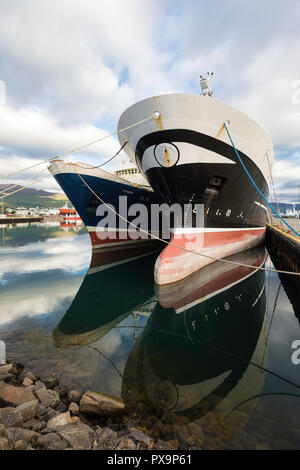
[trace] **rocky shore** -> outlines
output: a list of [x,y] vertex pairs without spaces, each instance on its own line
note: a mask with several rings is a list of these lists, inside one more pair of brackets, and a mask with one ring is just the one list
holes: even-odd
[[138,423],[128,414],[124,404],[121,399],[89,390],[84,393],[74,390],[69,390],[60,386],[58,378],[54,375],[43,379],[25,368],[21,363],[0,365],[0,450],[103,450],[140,450],[144,449],[159,450],[178,450],[178,442],[156,440],[148,436],[138,428]]

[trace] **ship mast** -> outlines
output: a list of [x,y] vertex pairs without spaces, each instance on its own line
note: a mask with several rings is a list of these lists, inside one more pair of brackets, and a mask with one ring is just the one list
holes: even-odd
[[214,73],[212,72],[206,72],[208,73],[204,76],[200,75],[200,81],[201,93],[204,97],[205,96],[213,97],[212,85],[211,84]]

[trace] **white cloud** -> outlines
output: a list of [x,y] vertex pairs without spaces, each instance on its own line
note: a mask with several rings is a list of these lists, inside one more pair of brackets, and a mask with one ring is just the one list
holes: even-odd
[[[272,0],[272,4],[256,0],[246,3],[239,0],[217,1],[204,4],[194,0],[188,2],[149,0],[93,0],[72,2],[68,0],[29,0],[22,2],[12,0],[8,2],[1,1],[0,36],[0,78],[6,85],[6,106],[1,107],[0,145],[2,149],[0,160],[0,175],[5,173],[5,155],[12,155],[25,161],[59,153],[116,129],[118,117],[127,106],[142,98],[166,92],[199,92],[198,75],[210,69],[215,72],[215,96],[251,115],[263,125],[275,143],[276,154],[283,150],[293,152],[300,148],[300,105],[292,101],[293,83],[300,78],[300,72],[297,59],[300,34],[298,23],[300,6],[298,0],[290,0],[288,8],[282,8],[282,1]],[[117,139],[109,139],[76,157],[99,163],[114,153],[118,148]],[[300,166],[296,161],[295,172],[300,170]],[[48,180],[43,187],[49,187]]]
[[68,272],[76,273],[86,268],[89,264],[91,254],[90,251],[90,244],[87,236],[77,236],[73,238],[69,237],[49,238],[42,244],[38,242],[28,244],[24,247],[17,247],[1,249],[0,254],[1,263],[0,266],[0,279],[5,279],[11,274],[17,274],[39,272],[59,269]]

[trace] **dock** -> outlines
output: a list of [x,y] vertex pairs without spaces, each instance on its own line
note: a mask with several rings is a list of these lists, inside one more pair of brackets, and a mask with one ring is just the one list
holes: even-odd
[[[273,219],[271,224],[267,224],[266,239],[266,246],[272,261],[274,265],[275,269],[284,271],[300,273],[300,238],[290,230],[289,233],[285,232],[287,227],[283,228],[282,224],[279,225],[278,219]],[[279,273],[279,277],[285,291],[293,307],[295,313],[300,322],[300,305],[298,300],[300,285],[300,276]],[[288,219],[288,223],[297,231],[300,231],[300,219]]]
[[24,223],[41,222],[43,219],[43,217],[7,217],[3,218],[0,218],[0,224],[3,225],[9,225],[13,224]]

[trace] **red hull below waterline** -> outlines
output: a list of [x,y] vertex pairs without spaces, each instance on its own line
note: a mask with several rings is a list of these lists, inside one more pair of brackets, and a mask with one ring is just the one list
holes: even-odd
[[221,259],[242,251],[255,247],[264,241],[265,233],[265,227],[246,228],[248,229],[200,229],[188,232],[188,229],[182,233],[175,233],[172,237],[170,244],[162,251],[156,261],[154,272],[154,277],[156,284],[161,285],[169,284],[181,280],[207,265],[213,262],[217,259]]

